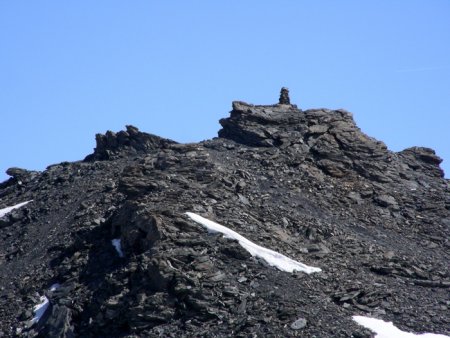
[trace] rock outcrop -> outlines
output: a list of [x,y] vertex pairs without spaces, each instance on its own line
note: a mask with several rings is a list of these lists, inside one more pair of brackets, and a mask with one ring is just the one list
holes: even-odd
[[135,126],[128,125],[126,127],[126,131],[121,131],[117,133],[111,131],[107,131],[105,135],[101,134],[96,134],[96,147],[93,154],[88,155],[84,161],[107,160],[112,160],[119,156],[130,156],[140,154],[144,154],[155,149],[163,149],[169,144],[175,143],[174,141],[162,138],[158,136],[142,132],[140,132]]
[[[320,109],[303,111],[290,103],[288,94],[282,91],[279,104],[263,106],[234,101],[230,117],[222,119],[219,137],[199,143],[183,144],[141,132],[129,125],[126,131],[97,136],[96,150],[83,161],[53,165],[40,173],[16,169],[8,170],[13,178],[0,184],[0,209],[25,201],[32,201],[0,218],[0,330],[4,336],[49,337],[370,337],[371,333],[354,322],[352,315],[371,316],[394,322],[401,330],[450,334],[448,313],[450,226],[450,184],[439,167],[441,160],[431,149],[415,147],[397,153],[389,151],[384,144],[362,133],[348,111]],[[320,267],[322,271],[309,274],[284,272],[251,255],[236,241],[211,233],[185,216],[185,212],[193,212],[230,228],[257,244],[309,265]],[[50,304],[39,321],[33,322],[33,308],[45,294]],[[60,286],[49,291],[56,282]]]

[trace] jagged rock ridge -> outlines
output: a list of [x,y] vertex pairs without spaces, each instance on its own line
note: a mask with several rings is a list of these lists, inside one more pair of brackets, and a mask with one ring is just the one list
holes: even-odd
[[[142,132],[131,126],[125,131],[97,136],[96,150],[83,161],[53,165],[41,173],[14,168],[8,172],[13,178],[0,184],[0,209],[27,200],[34,200],[0,219],[0,328],[5,336],[81,337],[188,337],[192,336],[225,337],[234,336],[369,337],[371,333],[352,321],[351,315],[360,314],[388,319],[406,331],[448,333],[448,317],[450,204],[449,181],[443,178],[439,158],[431,149],[415,147],[396,153],[389,151],[384,144],[363,134],[347,111],[322,109],[302,111],[290,103],[288,92],[281,92],[279,104],[266,106],[235,102],[229,118],[222,119],[219,137],[199,143],[181,144]],[[323,272],[310,274],[282,272],[254,258],[236,242],[209,233],[185,216],[185,212],[194,212],[229,227],[262,246],[273,249],[304,263],[322,268]],[[50,304],[45,316],[35,325],[26,327],[33,315],[32,309],[45,291]],[[121,240],[124,257],[120,258],[111,242],[114,238]],[[54,282],[61,285],[56,291],[46,291]]]
[[141,132],[136,127],[128,125],[126,127],[126,131],[120,131],[117,134],[111,131],[107,131],[105,135],[101,134],[96,134],[96,147],[93,154],[89,155],[85,158],[85,161],[106,160],[110,160],[120,156],[130,156],[140,154],[144,154],[155,149],[165,148],[167,145],[175,143],[174,141],[162,138],[158,136]]

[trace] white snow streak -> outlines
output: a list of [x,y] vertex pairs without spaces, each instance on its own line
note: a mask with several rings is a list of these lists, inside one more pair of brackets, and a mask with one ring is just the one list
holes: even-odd
[[403,331],[395,327],[392,322],[386,322],[382,320],[363,316],[353,316],[353,320],[359,324],[367,328],[376,333],[375,338],[413,338],[417,337],[424,338],[447,338],[450,337],[445,335],[439,334],[428,333],[420,334],[415,334]]
[[[38,322],[42,317],[46,311],[50,304],[48,299],[45,295],[40,297],[40,303],[34,306],[33,311],[35,315],[30,321],[30,326]],[[50,287],[49,291],[52,292],[56,290],[60,287],[60,283],[55,283]]]
[[259,257],[266,261],[269,265],[277,267],[280,270],[288,272],[301,271],[305,272],[309,274],[315,272],[320,272],[321,268],[311,267],[287,257],[277,252],[260,246],[252,242],[236,232],[226,227],[205,218],[194,213],[188,212],[185,214],[196,222],[204,226],[211,232],[220,232],[227,238],[236,239],[242,247],[246,249],[251,255]]
[[0,217],[2,217],[9,213],[10,212],[14,209],[16,209],[21,207],[27,204],[33,200],[28,200],[30,201],[27,201],[17,204],[13,206],[8,207],[1,209],[0,210]]
[[60,284],[58,283],[56,283],[52,285],[49,290],[50,291],[52,292],[56,290],[60,287]]
[[49,301],[47,297],[45,296],[41,296],[40,299],[40,303],[35,306],[34,305],[33,311],[35,314],[35,316],[31,319],[30,324],[32,325],[38,322],[42,317],[47,309],[49,305]]
[[121,239],[113,239],[112,242],[112,244],[115,248],[119,256],[120,257],[124,257],[124,254],[121,247]]

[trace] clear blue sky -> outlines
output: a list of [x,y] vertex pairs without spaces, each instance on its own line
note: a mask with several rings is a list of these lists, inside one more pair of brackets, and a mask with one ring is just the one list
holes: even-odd
[[280,86],[288,86],[292,101],[302,108],[344,108],[352,112],[358,124],[365,133],[385,142],[395,152],[414,145],[431,147],[445,160],[442,167],[450,177],[450,0],[300,1],[229,0],[225,1],[49,1],[0,1],[0,181],[6,179],[5,169],[15,166],[42,171],[49,164],[83,159],[95,146],[94,135],[107,130],[120,131],[129,123],[142,130],[182,142],[199,141],[217,136],[219,118],[228,116],[233,99],[258,104],[277,103]]

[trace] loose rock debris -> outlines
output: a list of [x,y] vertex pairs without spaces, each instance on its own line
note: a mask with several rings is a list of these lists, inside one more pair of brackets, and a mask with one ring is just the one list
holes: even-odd
[[[125,131],[96,136],[96,149],[82,161],[50,165],[43,173],[11,167],[10,179],[0,184],[0,207],[1,211],[26,201],[34,201],[3,213],[0,218],[0,330],[3,336],[44,337],[336,337],[371,337],[374,333],[355,322],[351,317],[359,315],[391,322],[400,330],[413,333],[449,334],[449,292],[450,185],[439,166],[441,160],[430,148],[414,147],[398,152],[389,151],[384,144],[362,133],[348,111],[320,109],[302,110],[283,97],[279,104],[263,106],[234,101],[230,117],[222,119],[218,138],[196,143],[182,144],[140,131],[129,125]],[[282,271],[247,251],[237,240],[223,238],[222,234],[208,234],[203,226],[185,217],[187,211],[224,225],[261,247],[269,248],[293,260],[323,270],[312,273]],[[57,290],[45,293],[49,305],[39,321],[28,325],[35,315],[32,311],[42,295],[55,281],[61,285]],[[119,241],[123,257],[114,245]]]

